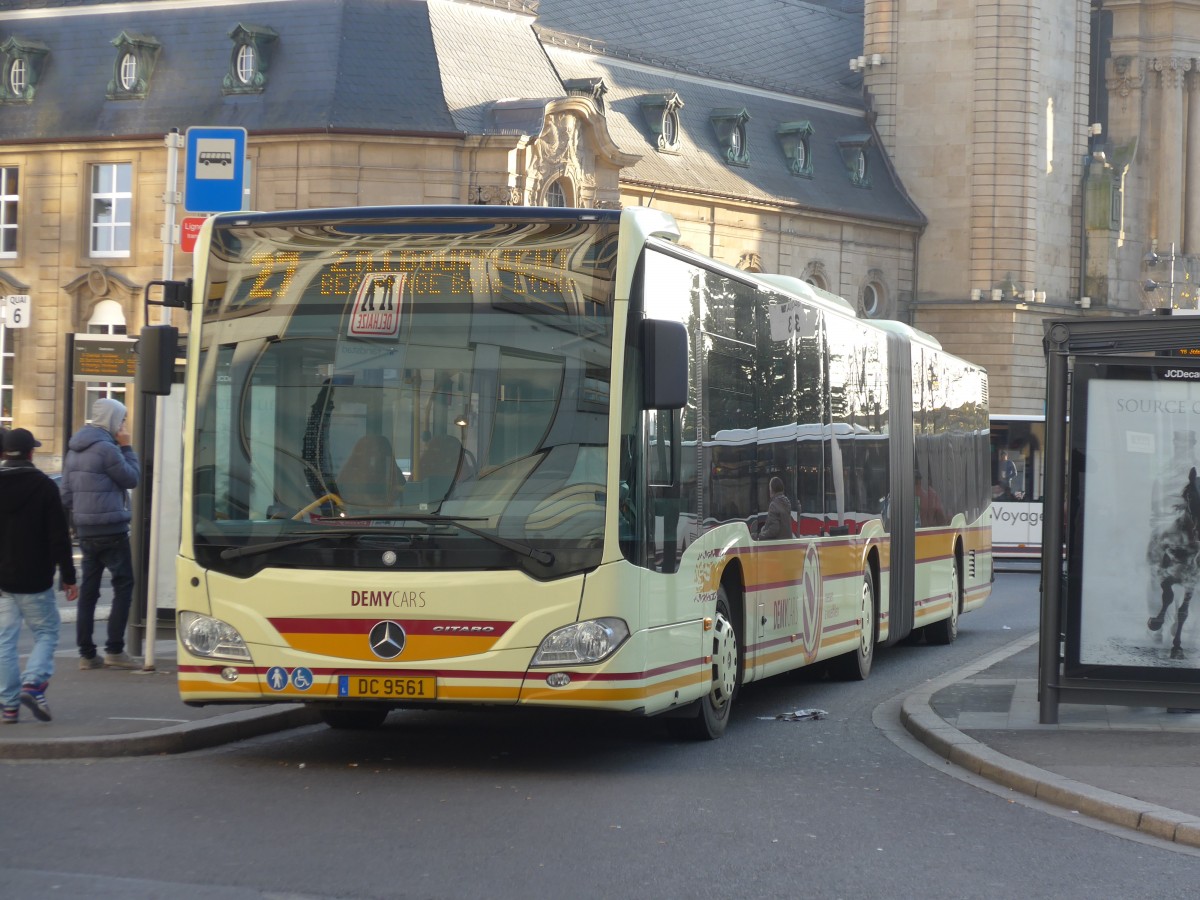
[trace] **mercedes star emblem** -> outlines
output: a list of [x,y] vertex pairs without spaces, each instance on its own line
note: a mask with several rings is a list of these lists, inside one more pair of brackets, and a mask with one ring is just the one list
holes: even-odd
[[378,657],[385,660],[395,658],[403,652],[406,640],[406,634],[403,628],[399,623],[392,621],[381,621],[374,625],[369,632],[369,643],[371,651]]

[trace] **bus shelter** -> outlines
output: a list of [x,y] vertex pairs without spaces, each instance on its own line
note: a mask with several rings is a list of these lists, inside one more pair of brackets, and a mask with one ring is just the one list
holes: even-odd
[[[1039,707],[1041,724],[1057,724],[1060,702],[1200,709],[1200,610],[1189,609],[1200,579],[1200,322],[1200,316],[1162,314],[1140,318],[1059,319],[1047,321],[1043,343],[1047,361],[1045,502],[1039,659]],[[1052,552],[1057,535],[1064,552]]]

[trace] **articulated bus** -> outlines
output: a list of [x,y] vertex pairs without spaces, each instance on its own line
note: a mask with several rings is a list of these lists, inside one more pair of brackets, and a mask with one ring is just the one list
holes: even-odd
[[1040,562],[1042,553],[1043,480],[1045,433],[1044,415],[991,415],[990,419],[991,441],[993,527],[993,550],[997,560],[1030,561]]
[[[482,705],[589,709],[662,717],[672,732],[702,740],[720,736],[743,684],[819,662],[852,679],[867,677],[877,648],[916,634],[938,644],[955,640],[960,614],[985,602],[992,579],[986,374],[903,324],[859,321],[847,302],[793,279],[748,274],[683,249],[675,221],[654,209],[598,210],[457,206],[337,209],[216,215],[200,231],[193,289],[169,286],[190,301],[181,541],[177,565],[178,687],[185,703],[310,703],[332,728],[378,727],[392,708]],[[758,542],[750,531],[777,476],[797,507],[793,535]]]

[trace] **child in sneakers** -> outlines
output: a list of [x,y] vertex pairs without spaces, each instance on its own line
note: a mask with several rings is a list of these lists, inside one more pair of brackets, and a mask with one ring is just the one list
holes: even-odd
[[[53,582],[56,567],[67,599],[74,602],[78,595],[67,520],[58,490],[53,481],[32,464],[33,449],[41,445],[28,430],[17,427],[3,436],[3,461],[0,465],[0,592],[0,670],[0,722],[13,725],[19,721],[20,704],[26,706],[38,720],[48,721],[52,718],[45,694],[54,666],[60,622]],[[35,641],[23,674],[18,666],[18,642],[22,620],[33,630]]]

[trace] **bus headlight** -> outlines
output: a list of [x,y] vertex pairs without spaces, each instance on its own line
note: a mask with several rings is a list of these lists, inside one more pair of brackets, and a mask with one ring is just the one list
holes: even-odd
[[233,659],[251,661],[251,655],[242,637],[234,627],[223,621],[193,612],[181,612],[179,626],[180,640],[189,652],[200,657]]
[[614,653],[629,636],[628,626],[623,620],[616,618],[603,618],[575,623],[556,630],[543,639],[532,660],[531,666],[555,666],[594,663],[601,661]]

